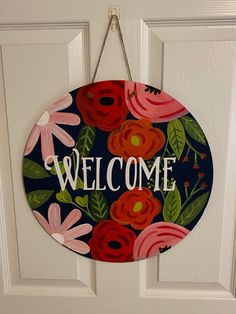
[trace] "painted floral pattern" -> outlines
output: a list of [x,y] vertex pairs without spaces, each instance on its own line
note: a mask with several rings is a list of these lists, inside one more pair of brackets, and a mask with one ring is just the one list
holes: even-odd
[[153,122],[166,122],[183,116],[188,113],[187,109],[176,100],[164,92],[153,87],[148,85],[144,85],[140,83],[130,81],[126,81],[125,86],[125,92],[127,104],[128,107],[133,116],[139,119],[147,119]]
[[134,242],[136,238],[136,234],[131,230],[112,220],[103,220],[98,223],[94,229],[92,237],[89,241],[89,245],[91,249],[91,254],[93,258],[101,261],[116,262],[128,262],[133,260],[133,252]]
[[55,154],[54,146],[53,141],[53,135],[59,139],[63,144],[69,147],[73,147],[75,144],[75,142],[71,136],[63,129],[56,124],[73,125],[79,125],[80,121],[79,116],[72,113],[65,113],[60,111],[68,107],[72,104],[72,98],[70,94],[67,94],[60,99],[52,105],[44,113],[37,122],[32,131],[28,140],[24,153],[25,156],[31,153],[38,141],[41,136],[41,148],[42,156],[43,160],[50,156]]
[[176,224],[167,222],[159,222],[151,224],[147,227],[140,233],[135,242],[133,254],[134,260],[138,260],[154,256],[158,253],[162,253],[166,251],[179,242],[186,236],[188,235],[189,231],[185,228]]
[[[151,86],[132,81],[101,81],[81,87],[67,94],[50,106],[33,127],[25,147],[23,163],[23,173],[26,196],[35,217],[51,237],[64,246],[86,257],[106,262],[129,262],[144,259],[167,251],[186,237],[193,229],[201,217],[209,200],[213,179],[213,167],[210,149],[206,137],[198,123],[182,104],[164,92]],[[60,170],[62,180],[67,183],[63,190],[57,175]],[[67,170],[75,180],[72,185],[68,183]],[[111,159],[115,159],[112,170],[107,172]],[[174,164],[165,163],[166,158],[175,159]],[[165,180],[165,169],[172,167]],[[55,156],[58,162],[56,166],[50,156]],[[69,162],[66,167],[63,161],[65,155]],[[156,174],[154,170],[158,164],[160,168]],[[86,170],[89,178],[83,177]],[[108,180],[112,181],[112,185],[108,185]],[[87,163],[82,164],[85,158]]]
[[120,81],[103,81],[105,82],[94,83],[86,86],[80,89],[77,94],[76,99],[76,103],[78,108],[82,115],[85,122],[89,125],[94,126],[104,131],[110,131],[115,129],[120,126],[125,119],[129,111],[126,105],[124,97],[124,82]]
[[81,254],[85,254],[89,253],[90,249],[87,243],[77,239],[78,238],[89,233],[92,229],[92,225],[87,223],[78,225],[72,228],[71,227],[80,220],[81,216],[81,211],[77,209],[73,209],[64,220],[62,224],[61,219],[61,211],[60,206],[56,203],[52,203],[48,209],[48,221],[37,211],[35,209],[34,214],[39,222],[48,233],[57,241],[61,244]]
[[151,123],[146,120],[140,120],[136,121],[132,120],[127,120],[122,124],[121,128],[117,129],[110,133],[108,140],[108,150],[115,155],[121,156],[126,160],[130,157],[141,157],[145,160],[151,159],[157,152],[161,150],[164,145],[165,141],[165,136],[163,132],[158,128],[153,128]]
[[136,188],[133,190],[127,191],[120,196],[119,199],[112,204],[110,210],[110,214],[112,219],[120,223],[125,225],[129,224],[134,228],[139,230],[143,229],[149,225],[152,221],[155,216],[161,212],[161,204],[159,200],[153,196],[152,192],[148,189],[144,188],[140,190]]

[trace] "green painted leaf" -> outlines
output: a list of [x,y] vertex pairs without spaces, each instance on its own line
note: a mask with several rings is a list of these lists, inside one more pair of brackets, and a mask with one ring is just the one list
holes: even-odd
[[81,159],[83,157],[84,157],[88,156],[94,144],[95,140],[96,133],[96,129],[94,127],[85,125],[85,126],[82,127],[79,133],[78,140],[76,146],[76,147],[79,151]]
[[180,225],[185,226],[192,222],[197,216],[204,208],[206,204],[209,194],[209,192],[206,192],[195,199],[188,205],[187,206],[180,215],[176,222],[176,223]]
[[192,118],[188,116],[185,116],[181,118],[181,120],[188,135],[196,141],[204,145],[208,145],[207,144],[206,138],[199,124]]
[[90,195],[90,210],[92,215],[96,221],[103,220],[108,218],[108,205],[106,200],[102,192],[98,190],[94,190],[96,191],[92,191]]
[[185,133],[183,125],[179,119],[176,119],[169,122],[167,128],[167,132],[168,138],[170,145],[178,160],[180,160],[183,150],[185,145],[186,139]]
[[80,206],[83,207],[87,207],[88,205],[88,195],[84,195],[86,196],[81,197],[83,196],[78,196],[75,198],[75,202]]
[[175,222],[179,215],[181,210],[181,197],[178,189],[177,186],[176,186],[174,191],[169,191],[165,200],[163,211],[163,216],[165,221],[168,222]]
[[[63,161],[59,161],[59,165],[61,172],[62,176],[63,174],[64,176],[65,172]],[[57,174],[55,166],[55,164],[50,171],[50,172],[52,175],[56,175]]]
[[54,191],[55,190],[34,190],[36,191],[31,191],[31,192],[27,194],[27,198],[30,205],[32,209],[35,209],[41,206],[46,202],[47,202],[52,195]]
[[76,184],[76,190],[81,189],[85,188],[84,187],[84,183],[80,177],[78,176]]
[[65,190],[62,191],[62,190],[58,193],[56,193],[56,199],[61,202],[64,203],[70,203],[72,202],[72,198],[69,192],[65,189]]
[[48,173],[42,166],[35,162],[29,159],[25,158],[24,157],[23,164],[23,175],[26,177],[33,179],[38,179],[50,177],[50,176]]

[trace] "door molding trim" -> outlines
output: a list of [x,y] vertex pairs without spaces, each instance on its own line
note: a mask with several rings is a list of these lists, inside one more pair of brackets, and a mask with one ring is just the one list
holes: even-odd
[[[187,18],[173,19],[169,18],[163,19],[138,19],[144,22],[147,26],[152,27],[162,26],[168,27],[168,26],[172,27],[179,26],[219,26],[226,25],[224,26],[236,25],[236,19],[231,17],[212,18],[210,17],[208,18]],[[81,21],[75,21],[71,22],[58,22],[46,23],[42,22],[38,23],[0,23],[0,30],[25,30],[30,29],[28,30],[43,29],[69,29],[78,28],[88,30],[89,28],[89,21],[79,22]]]
[[0,23],[0,30],[28,30],[43,29],[41,30],[48,29],[83,29],[86,31],[90,30],[89,29],[89,22],[61,22],[57,23],[8,23]]
[[226,25],[224,26],[236,25],[236,19],[234,18],[229,18],[224,17],[220,18],[201,18],[181,19],[169,19],[149,20],[143,19],[144,23],[150,27],[165,26],[165,27],[172,26],[170,27],[183,26],[219,26]]

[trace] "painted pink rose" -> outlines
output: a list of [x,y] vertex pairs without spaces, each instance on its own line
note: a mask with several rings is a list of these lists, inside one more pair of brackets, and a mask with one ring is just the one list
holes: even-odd
[[165,122],[176,119],[183,116],[188,113],[187,109],[176,100],[164,92],[153,87],[139,83],[131,81],[125,81],[125,96],[127,105],[130,111],[135,118],[142,119],[147,119],[152,122]]
[[188,235],[189,231],[185,228],[176,224],[172,223],[162,222],[158,222],[153,224],[152,224],[147,227],[140,233],[135,242],[134,247],[133,254],[134,260],[139,260],[154,256],[167,250],[181,241],[184,237]]

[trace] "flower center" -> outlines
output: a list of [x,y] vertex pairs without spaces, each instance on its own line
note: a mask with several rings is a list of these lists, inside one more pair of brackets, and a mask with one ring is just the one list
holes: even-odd
[[40,126],[42,126],[46,125],[49,121],[50,116],[48,111],[45,111],[38,121],[37,122],[36,124]]
[[114,104],[114,99],[110,97],[103,97],[99,99],[100,104],[102,104],[104,106],[110,106]]
[[121,248],[121,244],[117,241],[109,241],[108,244],[109,247],[113,249],[117,249]]
[[132,210],[134,211],[132,212],[138,212],[142,209],[143,205],[143,203],[139,201],[137,202],[136,202]]
[[135,135],[133,136],[131,136],[131,141],[132,145],[136,146],[140,146],[141,142],[139,137]]
[[65,240],[63,236],[64,235],[62,235],[58,233],[53,233],[51,236],[57,241],[61,244],[63,245]]

